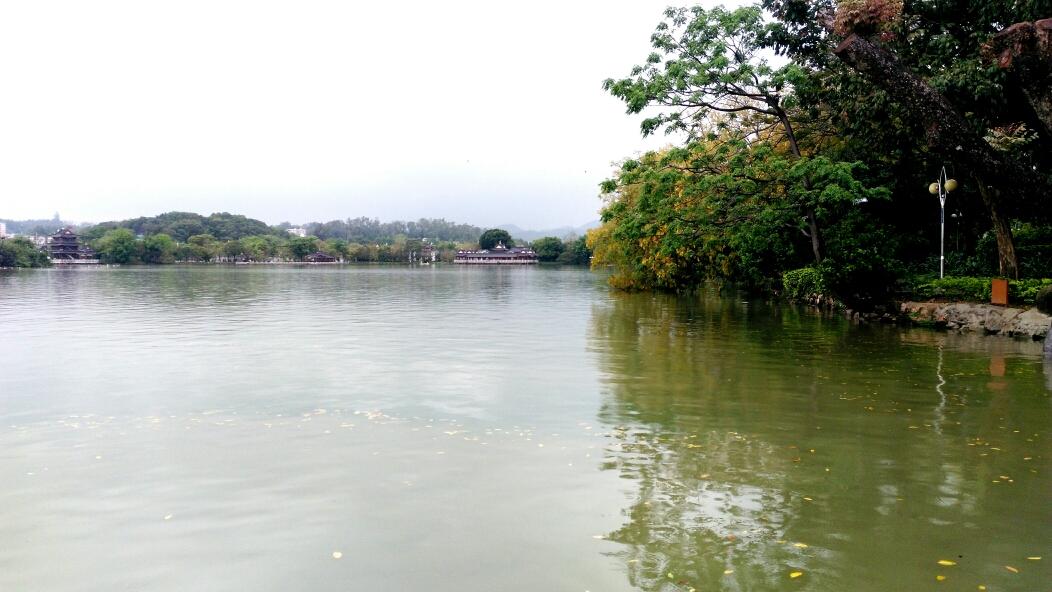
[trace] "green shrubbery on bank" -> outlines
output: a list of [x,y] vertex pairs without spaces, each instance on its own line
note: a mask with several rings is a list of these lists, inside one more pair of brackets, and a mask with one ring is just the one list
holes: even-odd
[[[946,277],[941,279],[918,278],[897,284],[895,299],[906,300],[937,300],[975,302],[990,302],[993,277]],[[821,269],[813,267],[806,267],[785,272],[782,276],[782,296],[790,300],[803,301],[816,298],[833,296]],[[1037,305],[1044,310],[1052,310],[1052,278],[1033,278],[1020,280],[1008,280],[1009,302],[1014,304]]]
[[[990,302],[993,277],[947,277],[916,284],[910,287],[908,293],[912,299],[925,300],[931,299],[961,301]],[[1032,305],[1037,303],[1040,290],[1052,288],[1052,279],[1038,279],[1009,280],[1009,302]]]
[[792,300],[805,300],[812,297],[823,295],[827,291],[819,270],[812,267],[807,267],[785,272],[782,277],[783,296]]
[[50,261],[46,254],[28,240],[20,237],[0,239],[0,268],[25,267],[46,267],[50,265]]
[[1039,310],[1048,314],[1052,314],[1052,286],[1045,286],[1039,289],[1035,298],[1035,303]]

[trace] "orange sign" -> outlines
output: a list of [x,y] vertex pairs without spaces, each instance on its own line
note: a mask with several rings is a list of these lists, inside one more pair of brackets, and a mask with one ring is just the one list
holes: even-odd
[[1008,305],[1008,279],[992,279],[991,303],[997,305]]

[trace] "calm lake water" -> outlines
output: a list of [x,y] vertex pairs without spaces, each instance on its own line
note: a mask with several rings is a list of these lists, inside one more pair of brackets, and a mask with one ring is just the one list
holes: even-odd
[[685,297],[610,292],[601,276],[581,269],[409,267],[210,267],[0,271],[0,591],[167,590],[687,591],[736,590],[1048,590],[1052,581],[1052,367],[1042,359],[1040,344],[881,327],[861,327],[792,307],[712,295]]

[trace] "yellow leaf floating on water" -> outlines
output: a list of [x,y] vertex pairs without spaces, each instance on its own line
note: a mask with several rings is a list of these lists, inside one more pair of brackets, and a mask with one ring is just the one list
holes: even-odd
[[978,585],[978,590],[983,591],[984,591],[987,589],[985,585]]
[[1018,569],[1012,566],[1006,564],[1005,569],[1013,573],[1019,573]]
[[1034,561],[1042,560],[1040,556],[1030,556],[1026,558],[1029,560]]
[[936,562],[940,565],[945,566],[955,566],[956,564],[957,563],[951,560],[947,560],[943,559],[944,560],[939,560]]
[[335,559],[339,559],[343,556],[342,552],[338,551],[334,551],[331,556]]
[[789,577],[794,579],[802,576],[804,572],[797,571],[789,573]]
[[808,546],[807,544],[800,542],[796,542],[798,543],[794,543],[794,547],[801,548],[807,548]]
[[946,576],[944,575],[936,575],[935,579],[940,582],[946,580]]
[[728,569],[724,571],[724,575],[729,575],[734,573],[734,570],[730,569]]

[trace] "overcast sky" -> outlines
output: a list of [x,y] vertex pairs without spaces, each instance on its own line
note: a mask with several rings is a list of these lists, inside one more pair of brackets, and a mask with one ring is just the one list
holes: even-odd
[[57,211],[70,221],[103,221],[175,210],[242,213],[272,223],[368,216],[386,220],[437,217],[481,225],[513,223],[529,229],[581,224],[598,218],[598,183],[610,174],[612,162],[667,142],[664,137],[643,142],[636,117],[625,116],[623,104],[601,90],[603,78],[624,75],[650,52],[649,37],[669,0],[520,2],[397,2],[221,0],[31,2],[4,2],[0,21],[0,218],[47,218]]

